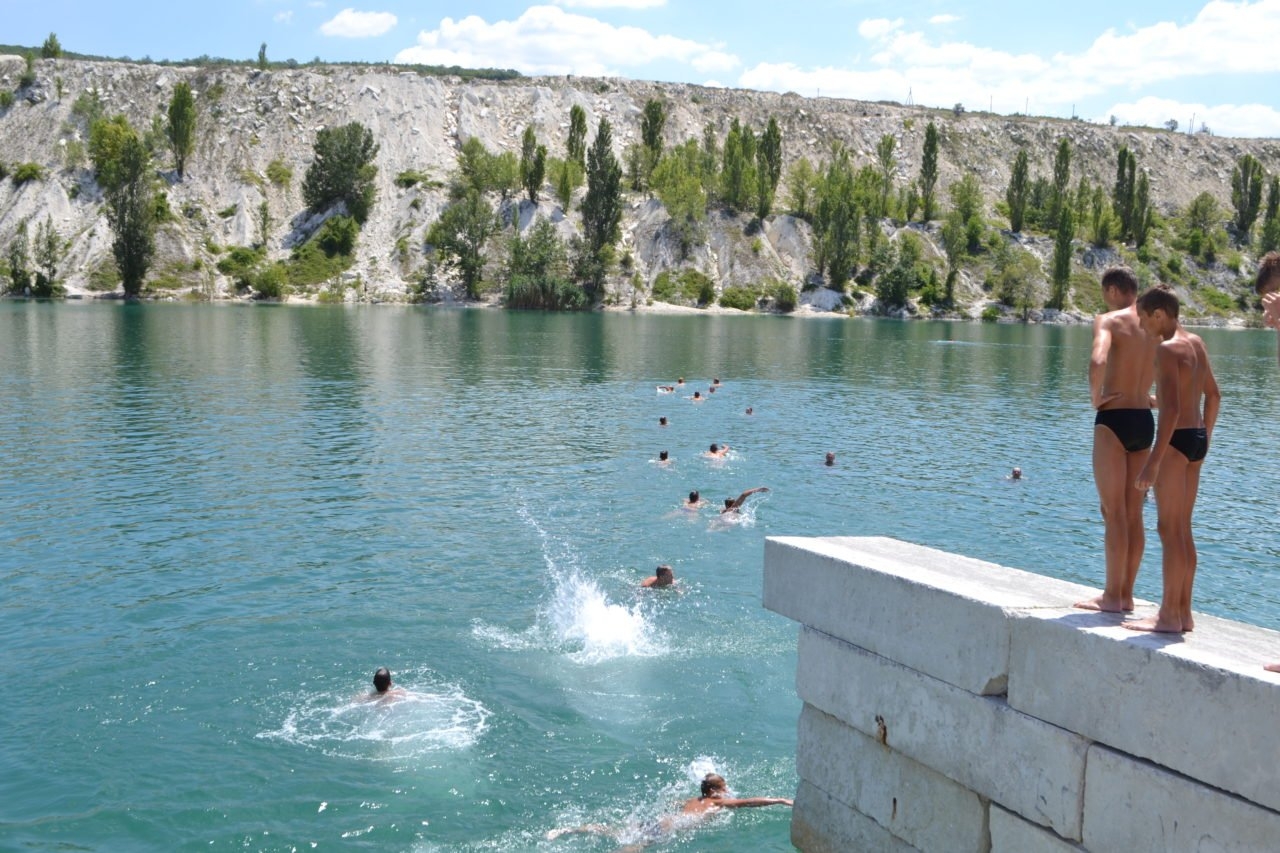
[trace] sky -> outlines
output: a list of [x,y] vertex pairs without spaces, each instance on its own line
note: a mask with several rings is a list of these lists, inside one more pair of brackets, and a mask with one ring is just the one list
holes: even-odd
[[253,59],[264,42],[271,60],[358,61],[511,68],[526,74],[611,76],[948,107],[1050,116],[1161,127],[1174,120],[1181,131],[1205,127],[1219,136],[1280,137],[1280,0],[1175,0],[1040,2],[996,0],[783,0],[548,0],[544,2],[395,0],[275,0],[0,0],[0,43],[38,45],[53,31],[66,50],[117,57],[181,60],[201,56]]

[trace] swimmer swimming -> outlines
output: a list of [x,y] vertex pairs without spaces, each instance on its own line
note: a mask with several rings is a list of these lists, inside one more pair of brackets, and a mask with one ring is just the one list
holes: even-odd
[[391,672],[385,667],[380,667],[375,672],[373,679],[374,690],[365,696],[365,700],[386,700],[404,695],[404,691],[399,688],[393,688]]
[[747,498],[753,494],[760,492],[769,492],[769,487],[757,487],[746,490],[736,498],[724,498],[725,506],[720,510],[720,514],[737,513],[745,503]]

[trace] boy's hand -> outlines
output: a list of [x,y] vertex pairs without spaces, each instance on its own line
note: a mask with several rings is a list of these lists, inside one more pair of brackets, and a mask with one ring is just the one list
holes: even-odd
[[1143,492],[1152,487],[1158,476],[1160,461],[1150,457],[1135,481],[1135,488]]

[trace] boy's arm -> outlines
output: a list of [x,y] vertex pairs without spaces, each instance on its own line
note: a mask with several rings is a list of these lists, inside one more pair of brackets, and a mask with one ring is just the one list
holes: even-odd
[[754,797],[756,798],[728,799],[721,798],[716,800],[716,805],[720,807],[732,808],[753,807],[757,807],[775,805],[785,805],[789,806],[793,805],[793,800],[782,798]]
[[1106,401],[1101,398],[1102,387],[1107,359],[1111,343],[1111,334],[1103,316],[1099,315],[1094,321],[1094,338],[1088,374],[1092,406],[1098,410]]
[[1154,445],[1147,461],[1135,482],[1135,488],[1144,491],[1152,486],[1158,474],[1160,465],[1167,450],[1180,413],[1180,407],[1178,375],[1180,356],[1166,343],[1161,343],[1157,349],[1156,367],[1157,373],[1157,391],[1159,403],[1158,427]]
[[1206,352],[1206,375],[1203,388],[1204,400],[1203,416],[1207,439],[1211,440],[1214,427],[1220,410],[1221,393]]

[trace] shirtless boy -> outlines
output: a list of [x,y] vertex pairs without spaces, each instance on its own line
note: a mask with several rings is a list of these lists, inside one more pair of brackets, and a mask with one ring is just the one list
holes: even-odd
[[[1264,310],[1264,324],[1280,332],[1280,252],[1270,251],[1261,260],[1255,282],[1255,291],[1261,298]],[[1278,347],[1278,357],[1280,357],[1280,347]]]
[[1091,400],[1096,412],[1093,434],[1092,466],[1104,521],[1105,587],[1100,595],[1074,604],[1079,608],[1112,612],[1133,610],[1133,589],[1145,546],[1142,510],[1145,497],[1131,486],[1147,460],[1155,431],[1150,392],[1153,380],[1156,342],[1142,330],[1135,304],[1138,284],[1135,275],[1125,267],[1109,268],[1102,277],[1102,294],[1110,311],[1096,317],[1089,373]]
[[1159,341],[1156,360],[1159,423],[1154,448],[1134,484],[1136,494],[1154,485],[1158,511],[1158,526],[1163,552],[1163,595],[1157,616],[1125,623],[1131,630],[1173,633],[1192,631],[1194,624],[1190,605],[1197,558],[1190,524],[1203,464],[1220,407],[1220,393],[1202,339],[1185,331],[1178,322],[1179,302],[1172,290],[1160,284],[1147,291],[1136,301],[1142,328]]

